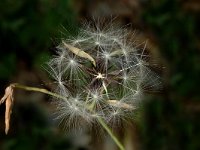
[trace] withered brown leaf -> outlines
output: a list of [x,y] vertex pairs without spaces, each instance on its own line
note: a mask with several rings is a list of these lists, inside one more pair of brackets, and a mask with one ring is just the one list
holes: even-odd
[[5,114],[5,133],[7,134],[9,130],[10,126],[10,117],[12,112],[12,108],[14,100],[13,95],[13,85],[8,86],[5,90],[5,93],[1,100],[0,101],[0,105],[5,102],[6,107]]

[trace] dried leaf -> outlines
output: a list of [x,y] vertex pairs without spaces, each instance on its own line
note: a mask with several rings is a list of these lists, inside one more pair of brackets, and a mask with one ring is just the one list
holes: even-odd
[[63,41],[62,41],[65,47],[71,51],[71,52],[80,57],[86,58],[87,59],[91,61],[94,66],[96,66],[96,63],[93,57],[87,53],[80,49],[75,47],[68,44]]
[[108,100],[108,103],[113,106],[126,109],[134,109],[136,108],[126,103],[118,101],[119,100]]
[[2,99],[0,100],[0,104],[4,103],[4,101],[6,105],[5,118],[5,133],[7,134],[9,130],[10,126],[10,117],[12,112],[13,100],[14,102],[13,93],[13,86],[11,85],[6,88],[5,93]]

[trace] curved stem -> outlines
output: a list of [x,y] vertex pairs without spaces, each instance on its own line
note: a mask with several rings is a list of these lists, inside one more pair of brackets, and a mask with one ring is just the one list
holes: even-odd
[[65,100],[67,100],[67,98],[58,94],[51,92],[46,89],[34,87],[27,86],[21,85],[17,83],[13,83],[15,84],[11,84],[12,87],[22,89],[27,91],[31,91],[40,92],[45,94],[50,95],[54,97],[59,98]]
[[121,150],[125,150],[125,149],[118,139],[117,138],[113,133],[106,123],[104,121],[102,118],[98,118],[99,123],[102,125],[102,126],[107,132],[109,134],[113,140],[117,145],[120,149]]

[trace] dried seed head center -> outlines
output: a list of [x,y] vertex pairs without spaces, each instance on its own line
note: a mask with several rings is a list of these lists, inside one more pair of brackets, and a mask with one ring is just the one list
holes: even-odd
[[104,79],[105,78],[104,75],[105,74],[99,73],[96,75],[95,74],[97,80],[98,79]]

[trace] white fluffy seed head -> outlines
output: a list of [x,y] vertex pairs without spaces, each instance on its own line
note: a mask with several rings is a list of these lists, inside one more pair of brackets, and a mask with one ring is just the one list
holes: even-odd
[[98,26],[100,24],[89,25],[82,29],[76,37],[71,37],[62,41],[63,44],[58,45],[57,55],[52,58],[48,64],[49,66],[49,71],[57,84],[57,88],[56,92],[68,100],[60,100],[56,102],[58,118],[63,122],[67,117],[69,121],[65,121],[66,126],[75,127],[76,124],[80,124],[80,120],[90,124],[94,124],[99,116],[108,122],[106,123],[115,123],[125,119],[132,114],[141,98],[143,91],[149,88],[156,89],[160,84],[159,76],[148,68],[148,63],[143,59],[147,57],[144,53],[144,47],[141,53],[139,52],[138,45],[134,43],[135,39],[131,35],[130,31],[123,27],[115,27],[110,22],[106,26],[102,27]]

